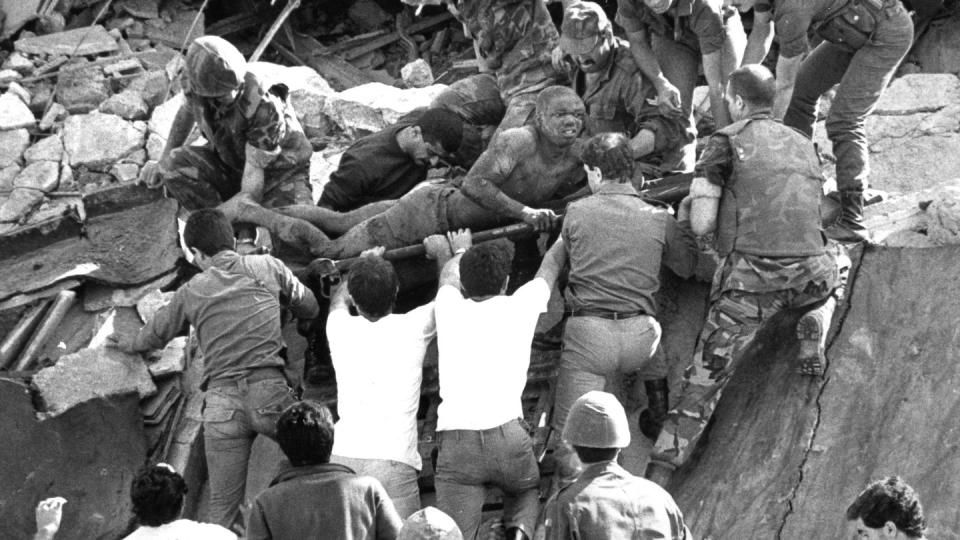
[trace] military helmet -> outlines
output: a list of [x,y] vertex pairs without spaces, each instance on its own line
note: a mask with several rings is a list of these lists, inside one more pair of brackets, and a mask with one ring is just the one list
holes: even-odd
[[204,97],[219,97],[227,95],[238,88],[243,82],[246,70],[246,61],[238,49],[222,38],[215,36],[203,36],[194,40],[188,48],[185,61],[185,89],[189,92]]
[[561,436],[566,443],[575,446],[594,448],[626,448],[630,442],[630,433],[625,411],[616,397],[609,393],[598,391],[592,391],[585,394],[575,401],[570,410]]

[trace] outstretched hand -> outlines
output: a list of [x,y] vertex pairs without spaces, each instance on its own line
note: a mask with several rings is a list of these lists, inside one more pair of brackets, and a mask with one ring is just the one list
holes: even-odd
[[67,500],[62,497],[52,497],[39,502],[36,508],[36,517],[37,533],[36,538],[49,539],[53,539],[55,535],[59,530],[62,518],[62,509]]
[[468,227],[464,229],[460,229],[456,231],[449,231],[447,234],[447,239],[450,245],[451,252],[456,253],[457,251],[469,249],[473,245],[472,232]]
[[359,256],[362,257],[382,257],[386,250],[385,246],[374,246],[376,247],[369,248],[361,252]]
[[523,210],[522,220],[533,227],[538,232],[543,232],[551,229],[559,218],[556,213],[549,209],[536,209],[525,207]]
[[426,252],[426,257],[431,260],[437,260],[444,256],[449,256],[452,252],[447,237],[441,234],[434,234],[423,239],[423,245]]

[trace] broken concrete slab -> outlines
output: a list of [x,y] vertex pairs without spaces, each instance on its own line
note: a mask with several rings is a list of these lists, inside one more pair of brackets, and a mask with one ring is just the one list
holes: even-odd
[[34,508],[39,500],[56,495],[65,496],[69,502],[64,506],[62,525],[56,537],[63,540],[78,540],[94,538],[118,538],[126,534],[132,517],[129,492],[132,475],[147,459],[142,420],[137,396],[133,394],[89,401],[57,417],[37,422],[29,387],[18,382],[0,379],[0,408],[5,412],[0,419],[0,430],[4,435],[4,444],[0,446],[0,498],[4,503],[0,508],[0,538],[32,538],[36,529]]
[[329,96],[336,94],[328,83],[312,68],[305,66],[288,67],[266,62],[256,62],[248,64],[248,69],[262,77],[268,84],[281,82],[287,85],[289,89],[289,98],[300,121],[309,136],[321,136],[327,134],[330,122],[324,113],[324,105]]
[[2,32],[0,32],[0,39],[5,40],[12,36],[27,23],[33,20],[37,17],[37,11],[40,6],[41,0],[2,0],[0,3],[0,9],[5,15],[2,21]]
[[64,123],[63,142],[71,167],[85,166],[95,170],[102,170],[143,146],[146,132],[146,125],[142,122],[128,122],[118,116],[95,112],[87,114],[70,116]]
[[23,188],[35,190],[40,192],[47,193],[56,189],[59,181],[60,168],[59,161],[38,161],[28,164],[20,173],[14,181],[15,188]]
[[877,116],[906,115],[928,112],[933,112],[960,103],[960,78],[953,74],[913,74],[894,79],[885,90],[873,114]]
[[0,168],[6,168],[12,165],[19,163],[24,153],[29,146],[30,136],[27,130],[22,128],[3,131],[0,131]]
[[435,82],[432,70],[429,64],[421,58],[405,65],[401,69],[401,78],[408,88],[423,88],[431,85]]
[[103,71],[107,76],[117,77],[135,74],[144,70],[140,61],[136,58],[126,58],[113,63],[102,66]]
[[97,109],[102,102],[109,98],[111,94],[109,83],[99,66],[92,66],[89,68],[76,70],[61,74],[57,91],[57,99],[71,114],[83,114]]
[[427,107],[438,94],[446,89],[446,85],[434,85],[424,88],[405,90],[379,83],[367,83],[328,97],[325,103],[324,113],[349,134],[354,135],[370,132],[375,132],[395,123],[400,117],[419,107]]
[[118,51],[118,46],[115,39],[111,37],[105,28],[100,25],[94,25],[41,36],[37,36],[20,39],[14,42],[15,50],[25,54],[53,56],[61,55],[66,56],[87,56]]
[[8,92],[13,94],[20,98],[23,102],[29,106],[32,101],[32,96],[30,92],[25,88],[16,82],[10,82],[7,87]]
[[39,129],[43,131],[49,131],[56,124],[60,122],[69,115],[69,113],[64,106],[59,103],[55,102],[50,105],[48,110],[43,115],[39,124]]
[[0,170],[0,192],[5,192],[13,189],[13,182],[22,169],[18,164],[12,164]]
[[155,108],[148,123],[149,132],[157,134],[165,141],[169,133],[176,115],[185,102],[182,92],[177,94]]
[[329,181],[329,177],[339,167],[339,163],[345,149],[340,149],[331,153],[326,151],[316,152],[311,156],[310,167],[310,182],[313,196],[315,204],[319,199],[325,186]]
[[158,289],[155,289],[143,295],[136,303],[137,312],[144,323],[151,321],[158,311],[169,303],[173,297],[174,292],[170,291],[166,292],[162,292]]
[[185,336],[179,336],[170,341],[162,351],[157,351],[147,357],[147,365],[151,375],[156,378],[183,372],[185,368],[185,351],[188,338]]
[[928,216],[928,223],[926,231],[929,238],[936,243],[941,245],[960,244],[960,177],[951,183],[936,189],[930,204],[926,207],[925,211]]
[[44,199],[43,193],[35,189],[15,188],[0,206],[0,223],[14,222],[15,223],[22,222],[35,208],[41,204]]
[[86,284],[83,290],[83,309],[89,312],[98,312],[114,307],[128,307],[135,306],[144,296],[161,288],[171,285],[176,278],[175,271],[143,286],[131,288],[115,288],[93,283]]
[[110,167],[110,174],[120,182],[128,182],[138,179],[140,168],[136,163],[117,163]]
[[19,97],[15,94],[7,92],[0,96],[0,131],[31,127],[35,126],[36,120],[26,103]]
[[150,109],[160,104],[166,99],[169,86],[169,81],[164,71],[148,71],[133,80],[125,91],[137,92]]
[[124,0],[119,2],[117,7],[135,17],[144,19],[159,18],[158,5],[158,0]]
[[149,110],[148,105],[141,96],[139,92],[126,90],[108,98],[100,104],[99,111],[104,113],[116,115],[128,120],[143,120],[147,118]]
[[64,149],[62,141],[59,135],[55,134],[46,137],[35,143],[26,150],[23,155],[24,159],[28,165],[40,161],[48,161],[55,162],[59,165],[62,158]]
[[0,70],[0,84],[5,84],[22,79],[23,77],[20,73],[14,70],[9,69]]
[[63,191],[73,191],[77,188],[72,167],[67,163],[63,163],[60,170],[59,189]]
[[36,68],[33,62],[21,53],[14,51],[9,55],[0,68],[5,69],[10,69],[18,72],[25,76],[28,76],[32,74]]

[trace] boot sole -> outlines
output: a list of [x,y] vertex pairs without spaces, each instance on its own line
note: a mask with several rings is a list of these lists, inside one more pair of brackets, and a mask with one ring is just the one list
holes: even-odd
[[824,351],[820,344],[821,332],[823,331],[822,326],[815,317],[808,314],[801,317],[797,324],[797,336],[800,346],[800,350],[798,356],[798,363],[802,366],[806,364],[811,360],[817,360],[822,370],[825,366],[825,358]]

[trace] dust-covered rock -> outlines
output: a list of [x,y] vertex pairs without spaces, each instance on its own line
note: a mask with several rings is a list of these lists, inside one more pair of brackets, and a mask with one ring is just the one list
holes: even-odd
[[118,51],[118,46],[116,41],[102,25],[93,25],[52,34],[22,38],[14,42],[15,50],[25,54],[52,56],[62,55],[71,56],[88,56]]
[[50,161],[59,164],[62,158],[64,149],[60,136],[55,134],[42,139],[27,149],[24,153],[24,158],[27,164],[43,161]]
[[30,139],[28,130],[20,128],[4,131],[0,131],[0,168],[5,168],[19,162],[24,152],[28,148]]
[[149,109],[155,107],[161,103],[166,99],[168,90],[170,85],[167,75],[164,71],[148,71],[133,80],[125,91],[138,93]]
[[26,166],[18,175],[14,181],[14,188],[26,188],[45,193],[56,190],[59,180],[60,167],[59,162],[49,161],[37,161]]
[[36,67],[32,61],[21,53],[15,51],[9,55],[2,65],[2,69],[10,69],[18,72],[25,76],[32,74]]
[[400,117],[419,107],[427,107],[438,94],[446,89],[446,85],[433,85],[425,88],[401,89],[380,83],[368,83],[344,91],[329,97],[325,104],[325,113],[341,128],[353,136],[371,132],[375,132],[395,123]]
[[60,75],[57,93],[57,101],[63,105],[71,114],[80,114],[89,112],[97,109],[101,103],[110,97],[110,91],[109,82],[99,67],[93,66],[88,68],[66,70]]
[[330,121],[324,113],[324,106],[328,98],[335,93],[328,83],[312,68],[305,66],[288,67],[266,62],[256,62],[248,64],[248,69],[262,78],[268,85],[272,83],[283,83],[288,87],[290,101],[304,129],[309,136],[322,136],[328,132]]
[[110,169],[110,174],[120,182],[128,182],[138,179],[140,167],[134,163],[115,163]]
[[88,114],[71,116],[64,122],[63,136],[64,146],[71,166],[75,167],[82,166],[97,170],[104,170],[112,164],[143,146],[146,133],[146,125],[142,122],[128,122],[118,116],[95,112]]
[[11,222],[16,223],[22,222],[31,212],[43,202],[44,198],[43,193],[35,189],[19,188],[15,188],[0,206],[0,223],[7,223]]
[[423,88],[431,85],[435,82],[432,70],[429,64],[424,59],[418,59],[405,65],[401,69],[401,77],[405,84],[410,88]]
[[152,376],[156,378],[172,374],[183,372],[186,366],[185,352],[188,338],[185,336],[180,336],[175,338],[168,343],[162,351],[157,351],[148,356],[147,361],[148,368]]
[[131,91],[129,89],[120,93],[113,95],[101,103],[99,107],[100,112],[116,115],[129,120],[143,120],[147,118],[148,112],[148,106],[139,92]]
[[0,170],[0,193],[13,190],[13,182],[22,169],[19,164],[12,164]]
[[39,124],[39,128],[44,131],[48,131],[55,125],[67,117],[69,113],[64,106],[59,103],[53,102],[50,107],[42,117]]
[[7,92],[0,96],[0,131],[11,130],[21,128],[32,127],[36,124],[36,120],[27,105],[22,99],[15,94]]

